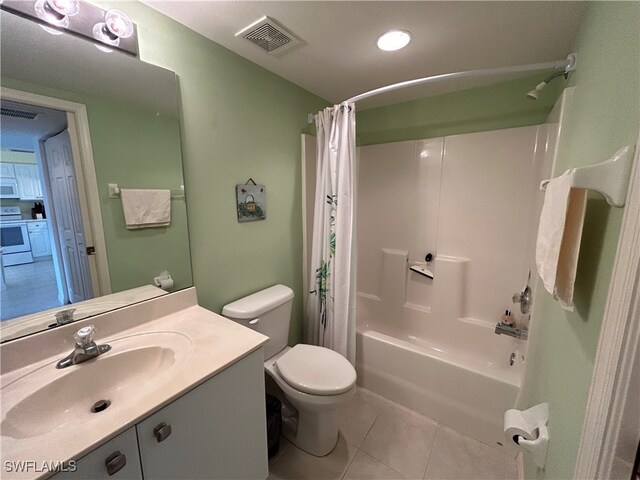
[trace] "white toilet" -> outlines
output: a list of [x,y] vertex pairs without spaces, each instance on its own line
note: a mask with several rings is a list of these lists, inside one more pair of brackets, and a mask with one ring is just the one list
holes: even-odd
[[268,336],[269,340],[265,346],[265,370],[278,386],[286,399],[297,412],[293,412],[285,405],[283,409],[283,432],[286,438],[300,448],[316,456],[323,456],[332,451],[338,441],[338,408],[355,393],[356,373],[352,365],[341,355],[327,348],[302,344],[291,347],[287,346],[292,304],[294,295],[291,289],[283,285],[276,285],[224,306],[222,315]]

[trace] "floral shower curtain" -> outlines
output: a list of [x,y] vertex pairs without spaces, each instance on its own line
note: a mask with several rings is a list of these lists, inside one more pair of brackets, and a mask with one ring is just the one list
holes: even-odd
[[347,358],[351,363],[355,364],[355,295],[356,291],[355,212],[356,161],[355,154],[355,105],[345,103],[324,109],[315,116],[317,139],[317,168],[312,249],[309,284],[311,288],[308,305],[309,331],[309,343],[333,349]]

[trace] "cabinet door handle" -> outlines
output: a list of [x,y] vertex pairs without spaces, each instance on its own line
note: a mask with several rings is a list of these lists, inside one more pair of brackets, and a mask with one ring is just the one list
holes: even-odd
[[126,456],[119,451],[116,451],[108,457],[105,461],[106,466],[108,475],[111,476],[121,470],[126,464]]
[[172,430],[170,425],[164,422],[163,422],[156,426],[154,430],[154,434],[158,443],[163,441],[168,437],[171,435]]

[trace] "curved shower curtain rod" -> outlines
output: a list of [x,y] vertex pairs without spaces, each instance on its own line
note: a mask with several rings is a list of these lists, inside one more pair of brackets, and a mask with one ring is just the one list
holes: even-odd
[[355,96],[341,103],[342,104],[354,103],[376,95],[407,87],[453,79],[511,73],[518,73],[549,70],[558,70],[562,69],[566,72],[574,71],[576,67],[576,54],[569,54],[567,59],[551,62],[492,68],[457,72],[437,75],[397,83],[375,89]]

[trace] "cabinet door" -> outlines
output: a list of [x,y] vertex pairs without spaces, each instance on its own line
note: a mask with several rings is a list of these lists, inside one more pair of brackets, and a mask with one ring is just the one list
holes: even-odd
[[67,471],[60,472],[51,478],[57,480],[97,480],[108,479],[119,480],[142,479],[135,427],[132,427],[77,461],[74,469],[72,464]]
[[52,254],[49,237],[49,233],[47,223],[43,221],[44,222],[32,222],[28,224],[29,237],[31,245],[31,249],[33,257],[39,257],[48,256]]
[[[149,479],[265,479],[268,475],[264,382],[263,350],[260,348],[151,416],[136,426],[144,477]],[[217,348],[214,342],[210,348]],[[165,424],[164,430],[157,431]]]
[[10,163],[0,162],[0,177],[5,178],[15,178],[15,174],[13,164]]
[[33,164],[14,164],[14,168],[17,182],[20,199],[25,200],[35,200],[42,199],[42,191],[37,170],[37,166]]

